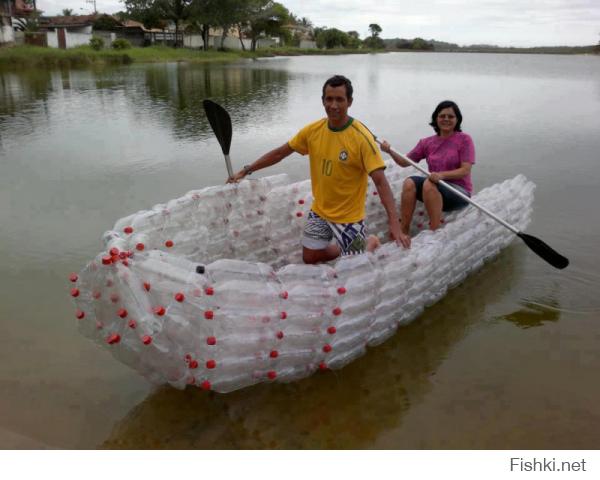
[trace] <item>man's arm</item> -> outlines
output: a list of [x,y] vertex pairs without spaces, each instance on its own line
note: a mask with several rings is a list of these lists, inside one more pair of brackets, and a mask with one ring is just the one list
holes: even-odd
[[285,144],[268,152],[252,163],[236,173],[233,177],[228,179],[227,183],[237,183],[247,175],[253,172],[273,165],[279,162],[294,152],[287,142]]
[[392,191],[386,178],[383,169],[378,169],[370,173],[370,175],[377,189],[379,196],[388,216],[388,219],[390,238],[406,248],[410,247],[411,240],[409,236],[401,232],[400,223],[394,200]]

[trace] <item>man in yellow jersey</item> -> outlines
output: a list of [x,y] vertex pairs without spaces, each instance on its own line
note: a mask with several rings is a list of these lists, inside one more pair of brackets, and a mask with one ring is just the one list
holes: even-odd
[[[329,261],[341,255],[354,254],[373,250],[380,244],[375,236],[367,237],[364,221],[368,175],[372,178],[388,217],[390,238],[406,248],[410,248],[410,237],[402,233],[392,193],[384,173],[385,166],[373,136],[363,124],[347,114],[353,100],[353,88],[350,80],[343,76],[337,75],[327,80],[323,86],[322,99],[327,117],[305,126],[288,142],[264,155],[235,174],[228,182],[237,182],[254,171],[276,164],[294,152],[309,156],[313,201],[304,230],[302,241],[304,262],[310,264]],[[334,237],[337,243],[330,243]]]

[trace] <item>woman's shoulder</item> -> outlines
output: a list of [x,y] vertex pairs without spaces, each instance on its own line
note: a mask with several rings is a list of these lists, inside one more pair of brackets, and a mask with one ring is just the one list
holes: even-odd
[[436,142],[441,138],[436,134],[430,136],[421,138],[418,143],[425,146],[430,145]]
[[473,142],[472,137],[468,134],[464,132],[460,131],[462,132],[455,132],[455,133],[454,137],[458,140],[462,142]]

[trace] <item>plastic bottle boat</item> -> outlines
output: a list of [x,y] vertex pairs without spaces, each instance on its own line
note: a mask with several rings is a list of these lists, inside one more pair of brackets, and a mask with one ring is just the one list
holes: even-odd
[[[290,381],[305,377],[320,369],[338,369],[364,354],[367,346],[378,345],[418,315],[511,242],[515,235],[471,206],[445,216],[443,226],[435,232],[428,230],[427,214],[418,206],[411,228],[414,236],[411,250],[407,250],[388,242],[372,253],[343,257],[329,264],[305,265],[301,262],[300,236],[312,201],[309,180],[291,184],[285,174],[189,192],[185,196],[123,218],[104,237],[105,249],[78,274],[70,276],[80,332],[108,349],[117,358],[156,384],[168,383],[179,389],[191,385],[226,393],[259,382]],[[472,198],[521,230],[528,225],[532,209],[534,184],[521,175],[482,190]],[[370,232],[387,239],[387,216],[371,183],[367,196],[367,224]],[[412,172],[389,162],[386,173],[396,199],[400,197],[402,182]]]

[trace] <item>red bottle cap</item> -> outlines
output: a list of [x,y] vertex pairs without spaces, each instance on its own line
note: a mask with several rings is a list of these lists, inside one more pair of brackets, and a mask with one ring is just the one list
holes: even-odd
[[204,315],[205,319],[210,320],[212,320],[214,317],[214,312],[210,310],[208,310],[204,312]]
[[206,368],[210,369],[214,369],[216,366],[216,361],[211,359],[206,362]]
[[212,345],[211,346],[216,344],[216,337],[212,336],[208,336],[210,337],[207,337],[206,342],[208,345]]
[[128,314],[127,310],[123,308],[120,308],[117,313],[117,315],[121,318],[125,318]]
[[78,275],[75,273],[71,273],[69,277],[69,280],[74,283],[75,282],[78,280]]
[[177,302],[183,302],[185,298],[184,294],[179,292],[177,293],[176,293],[174,297]]
[[152,337],[148,335],[144,335],[142,338],[142,341],[144,345],[148,345],[152,343]]
[[129,234],[133,233],[133,228],[131,226],[127,226],[123,229],[124,233]]

